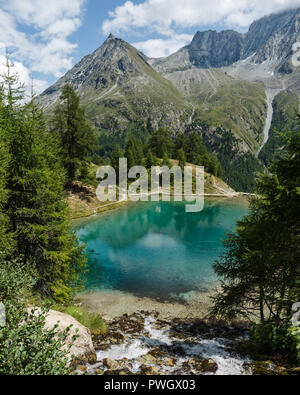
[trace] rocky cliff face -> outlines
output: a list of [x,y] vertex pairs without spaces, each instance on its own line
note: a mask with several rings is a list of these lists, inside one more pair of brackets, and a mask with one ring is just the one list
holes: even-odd
[[210,31],[197,32],[192,41],[191,44],[183,48],[176,53],[166,58],[154,59],[149,59],[149,61],[157,71],[162,72],[171,73],[177,71],[182,71],[196,68],[200,69],[217,68],[228,66],[240,60],[242,56],[244,44],[244,35],[234,31],[230,30],[219,32],[208,30]]
[[195,35],[189,48],[189,54],[191,63],[198,68],[202,68],[221,67],[228,66],[237,61],[240,60],[243,49],[244,41],[244,36],[241,34],[231,30],[223,31],[219,33],[215,31],[210,30],[205,32],[199,32]]
[[[300,40],[300,8],[267,16],[253,23],[246,34],[242,34],[232,31],[217,32],[213,31],[199,32],[195,35],[191,44],[181,49],[176,53],[166,58],[148,60],[157,71],[161,73],[175,85],[185,97],[201,110],[202,119],[207,120],[214,126],[221,125],[234,131],[237,136],[242,129],[243,138],[245,142],[244,149],[259,152],[268,137],[270,121],[267,116],[272,114],[272,101],[282,91],[288,89],[300,97],[300,68],[295,68],[291,61],[293,45]],[[258,86],[254,84],[260,82],[265,90],[265,98]],[[249,93],[244,93],[247,88]]]
[[285,61],[291,57],[293,44],[300,40],[300,8],[295,10],[291,10],[278,14],[274,14],[263,18],[253,23],[250,28],[248,33],[246,35],[242,56],[243,60],[251,55],[255,54],[252,60],[253,63],[261,63],[267,60],[273,61],[279,70],[283,61]]

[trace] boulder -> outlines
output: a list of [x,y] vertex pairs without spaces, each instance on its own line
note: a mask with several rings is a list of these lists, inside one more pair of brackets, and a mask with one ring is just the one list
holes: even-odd
[[[47,314],[46,318],[45,329],[49,330],[53,329],[55,325],[58,325],[58,331],[63,331],[71,326],[71,328],[65,343],[63,350],[67,351],[68,347],[71,343],[74,335],[78,336],[71,348],[68,352],[70,361],[70,363],[73,356],[76,361],[83,363],[87,362],[92,364],[97,362],[97,358],[93,344],[91,335],[90,331],[71,316],[63,313],[52,310],[50,310]],[[40,309],[34,309],[37,314],[40,312]],[[29,308],[27,312],[32,313],[32,308]]]
[[284,376],[294,374],[298,372],[294,372],[294,373],[290,370],[286,368],[281,366],[277,366],[273,361],[255,361],[251,363],[250,364],[250,368],[252,371],[253,375],[262,376]]
[[119,365],[116,361],[109,358],[104,358],[103,361],[103,365],[111,371],[115,371],[116,370],[119,368]]
[[188,361],[183,364],[183,367],[186,372],[193,372],[196,374],[216,373],[218,369],[218,366],[216,362],[211,359],[207,359],[200,357],[193,357]]
[[218,366],[216,362],[214,360],[210,359],[207,359],[202,362],[202,369],[204,373],[216,373],[218,370]]

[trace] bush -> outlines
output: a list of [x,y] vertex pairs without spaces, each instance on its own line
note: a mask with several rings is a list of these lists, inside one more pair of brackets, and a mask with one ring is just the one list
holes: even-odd
[[63,332],[57,332],[57,325],[51,330],[44,329],[47,310],[27,312],[24,304],[20,302],[12,304],[10,303],[5,303],[7,311],[7,322],[6,326],[0,329],[0,375],[67,375],[69,372],[67,351],[61,351],[70,329]]
[[289,324],[276,325],[272,322],[265,322],[265,323],[253,325],[250,335],[251,340],[253,341],[259,352],[270,355],[281,355],[287,358],[292,362],[300,362],[300,328],[293,327]]
[[296,354],[296,359],[299,364],[300,362],[300,327],[290,327],[288,330],[288,337],[292,339],[291,340],[293,343],[293,348]]
[[71,346],[66,351],[62,351],[67,336],[68,336],[70,328],[62,332],[58,331],[57,325],[51,330],[45,330],[45,322],[47,309],[38,309],[28,312],[25,296],[26,290],[32,286],[34,282],[31,268],[27,265],[25,266],[18,262],[0,262],[0,300],[4,305],[6,309],[6,325],[0,328],[0,375],[65,375],[69,373],[67,352]]

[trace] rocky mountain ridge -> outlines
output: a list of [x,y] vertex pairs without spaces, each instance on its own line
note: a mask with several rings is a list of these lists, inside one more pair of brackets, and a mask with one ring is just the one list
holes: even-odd
[[286,11],[281,13],[268,15],[252,23],[248,32],[244,34],[231,30],[227,30],[219,32],[211,30],[196,33],[190,45],[188,45],[169,57],[156,59],[149,59],[150,64],[158,71],[167,73],[186,70],[194,68],[201,68],[205,69],[214,67],[218,68],[227,67],[239,61],[247,59],[251,56],[251,63],[256,64],[260,64],[267,60],[274,62],[276,71],[285,72],[291,71],[286,65],[292,54],[292,48],[294,43],[300,40],[300,8]]

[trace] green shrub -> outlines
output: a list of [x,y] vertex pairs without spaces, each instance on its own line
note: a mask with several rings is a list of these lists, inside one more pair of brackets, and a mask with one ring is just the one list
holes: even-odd
[[57,325],[51,330],[44,329],[47,309],[32,309],[28,311],[25,297],[26,289],[30,288],[34,282],[31,268],[18,262],[6,262],[0,261],[0,300],[4,305],[6,309],[6,325],[0,328],[0,375],[65,375],[69,373],[67,353],[76,337],[73,337],[70,345],[66,351],[61,351],[66,339],[71,328],[59,333]]
[[259,352],[266,354],[271,355],[279,354],[284,356],[290,360],[294,362],[300,362],[300,328],[293,327],[289,324],[276,325],[272,322],[265,322],[265,323],[253,325],[250,335],[251,340],[253,341]]
[[298,363],[299,362],[300,364],[300,327],[290,327],[288,330],[288,335],[291,339],[294,345],[294,349],[296,353],[296,358]]

